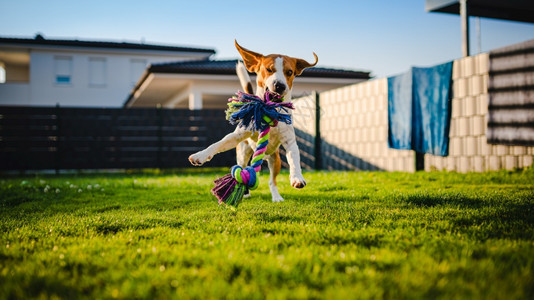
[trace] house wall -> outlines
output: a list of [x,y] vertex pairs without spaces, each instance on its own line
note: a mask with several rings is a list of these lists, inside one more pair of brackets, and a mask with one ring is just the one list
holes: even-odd
[[[322,152],[323,168],[362,170],[408,171],[412,173],[415,169],[415,153],[410,150],[395,150],[388,147],[387,77],[368,81],[320,93]],[[488,77],[488,54],[481,54],[476,56],[455,60],[453,66],[453,93],[449,153],[448,158],[425,154],[425,170],[445,170],[463,172],[521,168],[533,165],[534,147],[491,145],[486,144],[487,87]],[[310,135],[314,134],[315,117],[305,111],[313,111],[315,107],[314,103],[306,97],[295,101],[297,107],[294,114],[294,122],[296,129]]]
[[12,102],[21,103],[29,103],[30,99],[30,87],[28,83],[6,83],[4,84],[0,84],[0,105],[5,105],[4,103]]
[[[121,107],[126,97],[133,87],[132,79],[138,80],[144,70],[138,70],[135,75],[130,62],[135,59],[146,60],[147,64],[174,61],[197,59],[207,56],[171,53],[167,54],[147,53],[140,51],[133,51],[129,52],[110,50],[102,50],[88,51],[81,49],[31,49],[30,58],[29,74],[24,74],[24,70],[19,68],[12,69],[6,66],[7,76],[16,76],[7,78],[8,81],[18,81],[18,79],[26,79],[29,91],[25,94],[16,94],[17,86],[10,82],[0,85],[0,105],[20,105],[47,106],[59,104],[63,106],[106,107]],[[58,56],[72,57],[71,84],[57,84],[55,80],[56,73],[54,59]],[[91,58],[105,58],[105,84],[97,86],[92,86],[89,81],[89,62]]]
[[25,83],[29,82],[29,66],[23,65],[9,64],[5,64],[4,68],[7,70],[6,75],[6,82],[18,82],[16,83],[25,82]]

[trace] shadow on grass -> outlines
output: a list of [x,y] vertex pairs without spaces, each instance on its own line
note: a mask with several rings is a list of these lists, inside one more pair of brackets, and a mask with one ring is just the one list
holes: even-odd
[[347,234],[344,235],[340,234],[328,234],[330,235],[325,235],[318,239],[317,239],[316,243],[320,245],[337,245],[339,246],[352,244],[361,246],[369,249],[373,247],[380,247],[384,243],[382,234],[351,234],[353,235]]
[[258,212],[253,214],[254,218],[259,221],[262,221],[268,223],[278,222],[287,223],[297,223],[305,221],[303,217],[288,213],[289,214],[283,214],[275,212]]
[[454,228],[475,236],[481,240],[492,239],[496,238],[501,239],[506,238],[513,239],[530,240],[534,239],[534,206],[531,204],[510,204],[494,209],[484,209],[478,213],[470,215],[459,216],[453,220]]
[[[80,294],[80,288],[71,286],[60,279],[49,276],[44,277],[36,276],[31,276],[27,285],[26,291],[27,295],[37,298],[42,297],[43,294],[47,295],[51,295],[55,296],[59,298],[72,299],[77,298]],[[24,278],[21,276],[20,280],[23,282],[29,279]],[[16,282],[16,278],[14,281]],[[18,297],[14,297],[14,299]]]
[[407,196],[400,200],[411,206],[423,208],[444,208],[448,207],[456,210],[449,221],[452,225],[452,229],[471,235],[481,240],[496,238],[506,238],[530,240],[534,238],[534,203],[528,195],[521,199],[521,204],[514,201],[507,201],[501,198],[497,195],[486,198],[479,198],[469,197],[460,194],[452,195],[449,194],[441,195],[416,194]]
[[131,230],[140,230],[153,228],[157,227],[180,228],[185,224],[181,221],[175,220],[169,220],[152,218],[147,220],[141,221],[136,220],[131,222],[124,221],[120,222],[114,222],[109,220],[93,225],[93,228],[97,233],[105,235],[113,235],[120,232]]
[[9,208],[18,206],[25,203],[35,201],[31,196],[20,195],[14,194],[16,195],[4,195],[0,201],[0,207],[7,207]]
[[420,207],[427,207],[446,206],[444,205],[465,208],[480,208],[488,205],[488,201],[483,201],[479,199],[465,196],[460,194],[441,194],[437,195],[423,194],[413,194],[400,198],[402,202]]

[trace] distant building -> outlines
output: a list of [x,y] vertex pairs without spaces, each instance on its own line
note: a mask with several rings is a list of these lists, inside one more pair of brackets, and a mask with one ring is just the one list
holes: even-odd
[[63,106],[80,106],[119,107],[123,105],[125,98],[134,86],[148,65],[156,63],[207,59],[216,52],[212,49],[206,49],[138,43],[47,39],[40,35],[32,39],[0,37],[0,105],[20,105],[47,106],[59,104]]

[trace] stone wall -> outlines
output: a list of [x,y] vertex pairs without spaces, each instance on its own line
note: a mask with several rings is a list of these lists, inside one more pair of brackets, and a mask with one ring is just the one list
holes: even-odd
[[[415,152],[408,150],[395,150],[388,147],[387,77],[368,81],[320,93],[322,152],[322,163],[323,169],[404,171],[411,172],[415,171]],[[488,53],[479,55],[455,60],[453,66],[453,93],[449,153],[448,157],[425,155],[425,170],[445,170],[463,172],[523,168],[533,165],[534,147],[494,145],[486,144],[486,117],[488,110]],[[307,97],[295,101],[296,107],[294,120],[296,129],[313,136],[315,131],[314,101]]]

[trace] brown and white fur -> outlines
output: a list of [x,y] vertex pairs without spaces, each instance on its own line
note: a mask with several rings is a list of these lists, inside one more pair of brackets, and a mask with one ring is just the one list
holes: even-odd
[[[241,47],[235,40],[235,46],[243,58],[244,66],[240,61],[235,67],[242,86],[246,93],[253,93],[251,81],[246,70],[257,74],[257,80],[256,96],[263,97],[266,91],[274,92],[282,96],[285,102],[290,102],[293,82],[294,77],[302,74],[304,69],[314,66],[318,63],[318,56],[314,53],[315,61],[312,65],[305,60],[277,54],[263,55]],[[290,185],[296,188],[303,188],[306,184],[301,171],[299,150],[297,145],[293,126],[280,122],[277,127],[271,128],[269,142],[266,152],[266,158],[270,172],[269,185],[273,202],[284,201],[279,193],[276,182],[276,176],[280,173],[281,163],[278,146],[282,145],[286,151],[286,155],[289,166],[290,178]],[[194,166],[199,166],[212,159],[215,154],[236,148],[237,153],[237,163],[243,167],[247,165],[255,149],[258,136],[258,132],[253,132],[237,127],[234,132],[227,135],[222,139],[205,149],[190,156],[189,160]]]

